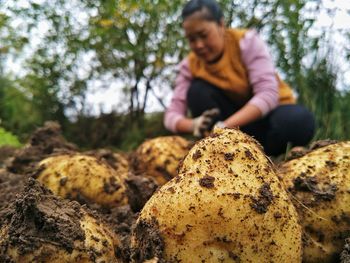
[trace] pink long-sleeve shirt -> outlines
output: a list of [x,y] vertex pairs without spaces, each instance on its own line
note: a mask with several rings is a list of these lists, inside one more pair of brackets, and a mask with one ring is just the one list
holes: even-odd
[[[252,86],[253,96],[247,103],[254,105],[260,110],[263,116],[278,106],[279,102],[278,82],[276,78],[276,71],[271,57],[266,44],[259,36],[255,30],[248,30],[240,42],[241,59],[248,72],[248,79],[251,86]],[[187,58],[184,58],[178,66],[178,74],[175,83],[175,88],[171,102],[165,113],[164,124],[167,129],[173,132],[177,132],[176,127],[178,121],[186,117],[187,109],[187,92],[193,78],[189,66],[189,62]]]

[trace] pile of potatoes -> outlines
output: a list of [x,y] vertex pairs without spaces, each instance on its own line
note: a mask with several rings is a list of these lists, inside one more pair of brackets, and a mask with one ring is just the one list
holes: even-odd
[[[146,160],[150,155],[141,154],[140,150],[138,155],[137,167],[133,167],[126,155],[107,151],[101,151],[82,153],[75,151],[62,151],[56,152],[36,163],[29,174],[53,194],[63,200],[74,200],[82,204],[95,205],[107,212],[120,208],[127,212],[118,214],[122,217],[129,215],[133,217],[128,206],[139,209],[140,205],[132,205],[137,198],[129,193],[141,195],[139,199],[143,199],[154,192],[158,184],[156,179],[160,171],[166,171],[170,176],[167,181],[176,175],[176,168],[182,157],[186,154],[185,150],[188,144],[186,140],[176,136],[161,137],[154,140],[155,150],[159,148],[160,152],[154,152],[155,156],[161,155],[165,162],[153,164],[152,169],[141,166],[149,164]],[[24,225],[29,224],[28,231],[32,232],[33,238],[39,240],[41,245],[32,251],[23,251],[21,241],[12,242],[15,228],[12,224],[14,218],[20,216],[14,214],[6,215],[10,220],[0,224],[0,261],[21,262],[128,262],[127,256],[129,252],[120,246],[129,240],[124,236],[120,237],[115,232],[121,231],[125,234],[126,223],[116,229],[112,229],[93,214],[86,212],[84,207],[79,206],[79,219],[75,218],[75,225],[80,225],[82,232],[81,236],[72,244],[73,248],[67,252],[60,244],[41,237],[40,228],[29,220],[23,221]],[[72,220],[73,213],[67,213],[59,207],[53,207],[54,211],[66,218],[67,222]],[[44,194],[34,207],[39,210],[47,205],[38,202],[46,199]],[[63,230],[54,226],[58,232],[54,235],[60,236]],[[28,198],[24,201],[17,199],[13,202],[26,202],[34,198]],[[56,220],[55,218],[50,218],[50,224]],[[33,219],[45,223],[43,219]],[[166,182],[159,180],[159,185]],[[120,218],[112,221],[119,221],[124,219]],[[143,205],[148,200],[142,200]],[[143,189],[146,185],[150,189]],[[149,145],[150,140],[144,143]],[[69,204],[64,205],[69,209]],[[141,144],[140,149],[145,147]],[[177,153],[178,148],[182,150]]]
[[279,181],[268,158],[264,154],[255,140],[239,131],[218,129],[212,136],[197,142],[185,157],[179,170],[179,175],[166,184],[152,196],[140,213],[132,238],[133,262],[142,262],[156,258],[161,262],[301,262],[302,250],[301,238],[302,234],[296,211],[287,193]]
[[[131,178],[140,178],[151,181],[160,188],[138,208],[142,209],[132,229],[131,241],[127,240],[130,250],[125,258],[119,258],[115,251],[121,242],[112,228],[81,208],[81,226],[87,238],[84,244],[77,242],[75,247],[81,252],[94,247],[102,257],[97,260],[73,253],[65,260],[66,252],[48,243],[33,254],[26,254],[0,240],[0,257],[6,253],[14,262],[32,262],[39,258],[43,262],[257,262],[333,262],[338,260],[346,238],[350,237],[350,142],[342,142],[322,147],[276,167],[264,153],[259,143],[249,136],[235,129],[216,129],[211,135],[197,142],[191,147],[192,143],[179,136],[166,136],[147,140],[132,153],[131,158],[114,152],[114,159],[109,161],[87,153],[74,152],[55,154],[39,161],[33,174],[37,181],[61,198],[75,200],[83,204],[97,204],[108,209],[131,205],[130,190],[136,193],[143,190],[142,185],[135,189],[130,189],[136,185],[130,183]],[[1,240],[7,240],[9,228],[4,225],[0,230]],[[108,245],[103,251],[99,244],[92,241],[106,239]],[[46,251],[51,251],[49,257],[45,257]]]

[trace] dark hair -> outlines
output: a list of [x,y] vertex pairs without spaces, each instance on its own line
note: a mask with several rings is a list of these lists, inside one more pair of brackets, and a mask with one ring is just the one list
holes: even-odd
[[203,17],[205,19],[209,21],[216,21],[214,22],[220,23],[222,18],[223,18],[223,14],[221,9],[218,3],[214,0],[189,0],[185,5],[182,11],[182,17],[183,21],[189,16],[198,11],[205,11]]

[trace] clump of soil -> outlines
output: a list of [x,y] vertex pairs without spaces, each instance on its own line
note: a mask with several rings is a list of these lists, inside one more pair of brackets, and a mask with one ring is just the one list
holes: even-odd
[[267,183],[265,183],[260,187],[259,192],[259,196],[257,197],[251,197],[252,202],[251,204],[251,208],[255,210],[257,213],[262,214],[266,213],[270,204],[271,204],[274,198],[269,184]]
[[343,251],[341,253],[340,257],[341,263],[350,263],[350,238],[347,238],[345,241],[345,243]]
[[322,188],[320,187],[316,177],[311,177],[306,175],[302,173],[302,174],[294,179],[293,183],[293,187],[292,187],[287,190],[291,191],[291,193],[302,192],[308,192],[312,194],[313,198],[309,200],[304,200],[306,205],[310,206],[317,205],[319,201],[330,201],[334,199],[337,191],[338,189],[336,185],[334,184],[330,184],[326,185]]
[[27,176],[17,174],[13,174],[9,172],[4,169],[0,169],[0,211],[9,204],[13,202],[15,199],[17,194],[22,192],[24,189],[27,178]]
[[319,140],[312,143],[309,148],[310,148],[310,151],[320,148],[324,147],[329,145],[338,143],[340,141],[335,140],[327,139],[323,140]]
[[59,152],[63,152],[76,151],[78,147],[66,141],[61,134],[61,129],[60,125],[56,122],[46,122],[43,127],[37,129],[32,135],[30,139],[28,144],[21,149],[17,151],[15,155],[12,159],[7,166],[8,170],[14,173],[23,174],[30,173],[37,163],[43,159],[54,153]]
[[79,204],[75,202],[70,202],[53,196],[51,192],[37,183],[34,179],[30,178],[22,193],[16,198],[14,202],[6,208],[0,211],[0,229],[8,228],[7,235],[1,238],[0,247],[0,262],[6,262],[8,256],[6,252],[9,247],[16,247],[21,255],[33,252],[42,246],[49,243],[64,249],[69,253],[74,249],[73,244],[75,240],[84,240],[85,236],[83,231],[80,226],[81,213]]
[[309,149],[308,149],[304,147],[296,147],[292,148],[290,152],[287,154],[286,161],[287,161],[299,158],[305,155],[309,152]]
[[14,156],[15,152],[16,152],[17,148],[10,146],[4,146],[0,147],[0,167],[5,167],[6,163],[6,160],[11,157]]
[[309,147],[310,148],[300,147],[295,147],[291,149],[291,150],[286,157],[285,161],[288,161],[299,158],[316,149],[317,149],[333,144],[338,143],[338,141],[334,140],[327,139],[325,140],[319,140],[312,143]]
[[159,231],[159,225],[157,220],[154,218],[149,222],[142,220],[138,223],[134,230],[135,235],[137,240],[138,240],[139,244],[137,248],[133,249],[131,257],[136,262],[143,262],[152,259],[157,258],[159,263],[166,263],[163,259],[163,253],[165,248],[165,244],[163,239]]
[[151,178],[149,178],[141,176],[137,176],[133,175],[130,173],[128,178],[126,180],[127,190],[126,190],[128,198],[129,203],[131,207],[134,212],[138,212],[142,209],[145,204],[158,188],[159,187],[157,183]]
[[125,205],[125,206],[108,209],[99,207],[94,207],[98,212],[104,221],[105,220],[109,224],[120,241],[121,242],[120,246],[116,247],[115,251],[116,257],[122,260],[122,262],[130,262],[131,251],[130,250],[131,230],[137,219],[138,214],[132,211],[129,205]]

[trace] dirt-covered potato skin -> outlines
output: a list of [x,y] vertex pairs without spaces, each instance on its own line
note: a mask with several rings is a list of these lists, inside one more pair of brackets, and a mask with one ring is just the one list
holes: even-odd
[[346,238],[350,236],[350,142],[348,141],[329,145],[312,151],[301,157],[285,163],[279,167],[278,172],[279,176],[292,196],[292,199],[300,216],[304,234],[304,251],[303,262],[338,262],[339,255],[342,250]]
[[62,197],[80,201],[96,203],[108,207],[120,206],[127,203],[126,188],[124,180],[126,177],[125,172],[119,173],[105,162],[94,157],[81,154],[73,154],[71,155],[63,155],[53,156],[45,159],[39,163],[37,175],[37,180],[43,184],[55,194]]
[[159,185],[163,185],[177,175],[177,169],[180,162],[187,153],[190,147],[190,142],[183,138],[179,136],[163,136],[147,140],[140,145],[136,150],[133,157],[133,162],[136,173],[142,173],[155,179]]
[[133,232],[132,243],[134,262],[142,262],[147,259],[158,258],[160,262],[289,262],[301,262],[301,228],[298,222],[296,211],[286,192],[282,187],[270,163],[255,140],[237,130],[225,129],[216,129],[213,135],[198,142],[189,152],[185,158],[179,171],[179,175],[166,184],[152,196],[141,212]]

